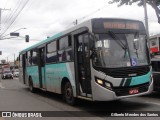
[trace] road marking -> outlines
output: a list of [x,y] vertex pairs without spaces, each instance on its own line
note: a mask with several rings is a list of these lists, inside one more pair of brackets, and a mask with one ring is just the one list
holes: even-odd
[[0,88],[5,88],[2,84],[0,81]]

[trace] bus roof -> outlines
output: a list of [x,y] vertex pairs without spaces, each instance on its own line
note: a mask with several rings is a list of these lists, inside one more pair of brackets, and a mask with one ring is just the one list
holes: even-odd
[[89,27],[89,28],[92,26],[88,26],[88,23],[92,23],[91,22],[92,19],[89,20],[84,22],[73,27],[62,32],[60,32],[54,35],[53,36],[46,39],[40,42],[25,49],[19,52],[20,54],[29,50],[34,49],[34,48],[44,44],[51,41],[64,35],[77,29],[81,27]]
[[46,39],[40,42],[25,49],[19,52],[21,54],[22,54],[27,51],[30,50],[31,50],[44,44],[54,40],[55,39],[60,37],[64,35],[77,29],[81,27],[89,27],[87,28],[92,29],[92,28],[91,24],[92,20],[99,19],[99,20],[106,19],[110,20],[108,19],[113,20],[111,19],[116,20],[126,20],[133,21],[142,22],[138,20],[129,19],[115,18],[93,18],[91,19],[86,21],[71,28],[57,34],[53,35],[53,36]]
[[38,43],[27,48],[19,52],[22,53],[26,51],[30,50],[41,45],[43,45],[43,44],[48,42],[52,40],[61,36],[62,35],[61,31],[60,33],[56,34],[55,35],[44,40]]

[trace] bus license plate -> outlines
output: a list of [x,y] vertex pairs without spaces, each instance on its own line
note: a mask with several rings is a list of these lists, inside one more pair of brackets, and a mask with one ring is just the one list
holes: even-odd
[[129,94],[133,95],[131,94],[135,94],[139,93],[139,90],[136,88],[134,89],[129,90]]

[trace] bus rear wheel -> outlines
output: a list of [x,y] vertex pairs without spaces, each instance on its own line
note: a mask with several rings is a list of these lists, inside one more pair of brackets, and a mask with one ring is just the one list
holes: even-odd
[[73,90],[71,85],[70,82],[67,82],[64,86],[64,88],[63,97],[66,102],[71,105],[75,105],[75,99],[73,95]]
[[29,78],[29,89],[33,94],[35,91],[35,87],[34,89],[33,83],[31,78]]

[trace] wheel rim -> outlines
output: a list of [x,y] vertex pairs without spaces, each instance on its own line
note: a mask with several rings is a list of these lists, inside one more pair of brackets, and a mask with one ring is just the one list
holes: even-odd
[[67,84],[66,86],[65,93],[65,97],[67,102],[72,102],[73,100],[73,94],[72,89],[70,84]]

